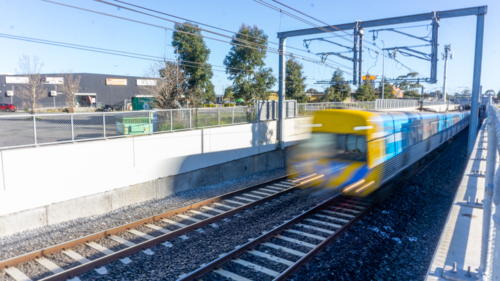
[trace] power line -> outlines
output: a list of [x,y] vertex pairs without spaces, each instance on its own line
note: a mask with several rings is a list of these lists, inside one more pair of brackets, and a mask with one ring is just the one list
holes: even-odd
[[[42,39],[18,36],[14,35],[0,33],[0,38],[3,38],[16,40],[55,46],[87,51],[105,54],[115,55],[125,57],[145,60],[159,62],[163,61],[167,61],[176,62],[176,59],[168,59],[157,56],[154,56],[142,54],[102,48],[68,43],[63,42],[46,40]],[[248,70],[207,63],[203,63],[190,61],[180,61],[179,63],[186,67],[204,69],[207,67],[199,66],[194,66],[191,64],[204,65],[214,67],[225,68],[231,71],[236,71],[255,72],[252,70]],[[227,72],[224,70],[211,69],[212,71]],[[273,74],[274,77],[278,77],[280,75]],[[305,80],[315,81],[311,79],[307,79]],[[293,78],[297,78],[294,75]]]
[[[322,21],[316,18],[306,14],[291,7],[280,2],[276,0],[271,0],[292,10],[324,24],[332,28],[336,29],[345,33],[348,35],[351,35],[345,31],[338,28]],[[303,20],[299,19],[300,21],[305,22],[321,30],[332,34],[338,37],[346,40],[350,42],[352,42],[351,41],[332,32],[320,26],[310,22],[306,20]],[[262,0],[253,0],[261,4],[265,3],[265,6],[271,7],[274,9],[281,9],[277,7],[265,2]],[[414,70],[393,58],[389,57],[390,59],[394,59],[396,61],[411,72],[415,72]],[[355,45],[359,44],[356,42],[357,36],[358,35],[354,34],[354,45]],[[368,48],[366,49],[370,50],[372,49],[367,46],[363,45],[363,48]],[[375,45],[379,50],[383,50],[381,48]],[[298,17],[294,15],[293,18],[300,18]],[[367,43],[364,38],[362,40],[366,42]],[[289,14],[291,13],[286,12]]]

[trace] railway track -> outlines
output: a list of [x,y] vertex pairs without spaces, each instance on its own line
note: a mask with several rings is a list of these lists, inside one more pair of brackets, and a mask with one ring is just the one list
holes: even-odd
[[179,281],[196,280],[200,279],[207,280],[218,280],[222,277],[240,281],[246,281],[255,279],[264,280],[284,280],[296,272],[307,263],[351,226],[387,197],[390,192],[384,192],[385,195],[362,198],[348,197],[335,195],[325,200],[316,206],[254,239],[230,252],[188,274],[179,277]]
[[[17,281],[42,280],[65,280],[71,278],[76,281],[78,277],[74,277],[87,271],[94,270],[99,274],[107,274],[106,264],[118,260],[125,264],[132,262],[126,257],[141,251],[147,255],[154,254],[148,248],[160,244],[166,247],[173,247],[168,241],[176,237],[187,238],[185,234],[196,230],[200,232],[202,227],[209,225],[214,228],[218,227],[217,222],[245,210],[282,196],[294,190],[302,184],[314,179],[315,174],[295,180],[290,180],[284,177],[240,190],[228,193],[191,205],[100,232],[5,260],[0,261],[0,269],[13,279]],[[50,273],[40,278],[30,278],[19,265],[29,261],[33,261]],[[100,253],[98,257],[93,259],[83,255],[73,248],[84,246]],[[72,261],[74,266],[60,267],[53,257],[55,254],[61,254]],[[119,244],[118,250],[106,247],[107,244]],[[140,243],[123,237],[143,238]],[[160,234],[154,237],[151,232]]]

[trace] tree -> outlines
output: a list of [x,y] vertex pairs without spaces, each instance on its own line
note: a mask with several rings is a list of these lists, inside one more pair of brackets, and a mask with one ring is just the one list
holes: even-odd
[[343,102],[350,97],[351,88],[349,84],[345,81],[342,71],[336,70],[333,75],[331,79],[332,85],[325,90],[325,95],[320,99],[324,102]]
[[44,90],[42,76],[40,72],[44,64],[39,62],[39,57],[35,55],[32,59],[29,55],[24,55],[20,57],[19,62],[20,72],[25,75],[28,79],[28,84],[21,84],[19,88],[19,96],[22,101],[22,106],[25,108],[30,108],[31,113],[34,114],[39,102],[48,95]]
[[435,92],[434,90],[434,97],[435,99],[439,99],[442,98],[442,92],[440,90],[436,90]]
[[500,89],[497,94],[497,99],[500,100]]
[[[386,82],[385,84],[384,82],[384,99],[394,99],[395,97],[394,91],[395,93],[395,91],[392,85]],[[380,93],[380,98],[382,98],[382,84],[381,82],[378,88],[378,89]]]
[[308,98],[304,92],[307,84],[303,84],[307,77],[303,77],[303,71],[302,73],[303,66],[291,57],[286,63],[286,86],[285,95],[287,99],[297,100],[298,103],[303,103],[307,102]]
[[399,88],[403,91],[405,96],[414,97],[420,97],[419,93],[418,88],[422,88],[423,86],[417,82],[409,82],[404,79],[409,79],[414,78],[418,76],[418,72],[411,72],[406,75],[397,76],[399,77],[397,78],[403,81],[395,83],[395,86]]
[[361,101],[373,101],[376,99],[375,90],[373,84],[369,82],[364,82],[363,84],[359,86],[355,94],[355,99]]
[[229,101],[233,100],[234,102],[234,93],[231,87],[227,87],[225,90],[224,95],[224,99],[228,101]]
[[254,99],[267,99],[271,89],[275,84],[277,80],[272,74],[272,68],[264,68],[264,60],[266,56],[267,48],[267,40],[268,36],[264,34],[263,30],[258,29],[256,26],[252,27],[243,24],[236,35],[231,39],[232,46],[229,53],[224,60],[224,64],[226,67],[226,73],[229,74],[229,79],[233,81],[233,89],[235,98],[242,98],[247,101]]
[[75,76],[70,72],[72,71],[68,71],[68,74],[63,76],[64,78],[64,82],[62,86],[61,85],[61,90],[65,97],[67,103],[70,108],[75,108],[76,106],[76,94],[79,93],[81,76]]
[[[216,98],[213,84],[210,80],[213,76],[211,65],[207,64],[208,58],[209,60],[210,51],[207,47],[202,37],[196,35],[201,35],[201,31],[197,29],[198,25],[188,22],[181,24],[175,24],[174,29],[172,46],[176,47],[176,51],[179,56],[179,62],[184,65],[184,73],[187,79],[186,82],[190,91],[189,91],[193,101],[199,101],[199,106],[203,100],[208,101],[215,102]],[[183,33],[186,32],[197,34],[195,35]]]
[[176,108],[175,101],[180,99],[182,96],[189,97],[188,78],[184,73],[182,67],[178,67],[176,63],[166,61],[164,62],[158,62],[151,65],[145,74],[145,78],[149,78],[150,80],[147,86],[143,86],[139,87],[139,93],[146,95],[154,96],[154,102],[153,106],[158,108],[165,109]]

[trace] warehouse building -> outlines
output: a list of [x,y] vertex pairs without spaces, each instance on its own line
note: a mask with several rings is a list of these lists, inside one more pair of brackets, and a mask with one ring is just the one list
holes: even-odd
[[[140,88],[149,86],[157,81],[141,77],[100,74],[82,73],[71,73],[75,77],[80,76],[79,90],[76,96],[77,107],[99,107],[105,105],[112,105],[118,108],[123,106],[125,101],[130,102],[132,97],[142,96]],[[43,93],[44,97],[39,103],[42,108],[51,108],[55,107],[59,108],[68,106],[67,100],[61,91],[61,85],[65,83],[64,78],[69,73],[59,73],[57,74],[42,74],[43,86]],[[2,74],[0,77],[0,103],[12,103],[22,108],[22,100],[19,94],[19,89],[29,81],[28,77],[21,75],[8,75]]]

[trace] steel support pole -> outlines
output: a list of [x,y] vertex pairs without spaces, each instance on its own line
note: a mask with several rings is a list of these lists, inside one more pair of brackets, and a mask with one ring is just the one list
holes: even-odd
[[357,56],[358,48],[358,41],[357,43],[358,31],[359,31],[357,22],[353,32],[354,33],[354,37],[353,56],[353,85],[356,85],[357,83],[357,66],[358,54]]
[[477,14],[476,34],[475,49],[474,61],[473,82],[471,104],[471,121],[469,125],[468,152],[468,157],[472,152],[477,133],[479,101],[479,94],[481,82],[481,75],[482,57],[483,49],[484,27],[484,18],[485,14]]
[[364,31],[361,27],[359,30],[359,61],[358,68],[359,66],[358,78],[358,82],[360,86],[362,83],[362,74],[363,56],[363,39]]
[[171,127],[170,125],[171,131],[173,131],[173,110],[170,110],[170,117],[171,125],[170,123]]
[[431,69],[430,73],[431,73],[430,78],[432,83],[436,83],[437,79],[437,73],[438,51],[438,35],[439,19],[435,11],[432,20],[432,32],[431,53]]
[[148,121],[149,119],[148,128],[149,134],[152,134],[152,124],[151,115],[151,111],[148,111]]
[[221,126],[220,119],[220,109],[221,108],[217,107],[217,111],[218,121],[218,126]]
[[383,56],[383,61],[382,78],[382,93],[381,98],[383,101],[384,97],[384,93],[385,85],[384,79],[385,81],[384,75],[385,77],[385,41],[382,41],[384,46],[383,50],[382,48]]
[[234,118],[235,115],[234,114],[235,107],[232,107],[232,124],[234,125],[235,122],[233,121],[235,121]]
[[286,85],[285,84],[286,62],[285,51],[286,53],[285,43],[286,45],[286,38],[280,38],[279,53],[279,91],[278,114],[278,145],[279,149],[285,149],[284,142],[284,126],[285,114],[284,110],[285,90]]
[[445,54],[444,52],[445,58],[444,71],[443,88],[443,101],[445,101],[447,100],[446,95],[447,77],[447,74],[448,58],[451,45],[445,45]]

